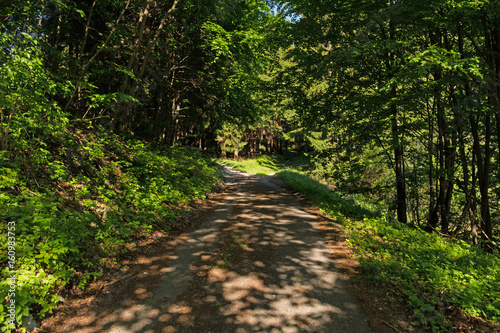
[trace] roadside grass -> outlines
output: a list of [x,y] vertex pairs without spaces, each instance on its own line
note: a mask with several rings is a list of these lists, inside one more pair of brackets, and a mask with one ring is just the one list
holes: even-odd
[[283,181],[292,189],[303,194],[317,206],[323,212],[335,218],[342,223],[346,217],[360,218],[381,216],[382,212],[382,207],[373,200],[370,200],[358,194],[354,195],[346,195],[333,191],[326,186],[308,176],[307,174],[295,170],[285,169],[277,173],[275,177]]
[[500,260],[497,254],[486,253],[480,248],[472,246],[463,241],[444,238],[434,233],[430,234],[418,229],[396,223],[389,223],[368,200],[363,204],[363,200],[349,200],[304,174],[291,170],[284,170],[277,173],[275,177],[286,183],[290,188],[303,194],[324,212],[341,222],[348,232],[348,242],[354,249],[363,270],[363,276],[376,283],[381,283],[400,299],[405,301],[408,307],[413,313],[412,324],[436,332],[454,332],[453,319],[460,320],[464,318],[451,318],[447,313],[450,309],[459,308],[467,315],[481,317],[490,321],[500,322]]
[[301,170],[309,168],[311,165],[308,157],[302,154],[296,154],[290,153],[286,155],[262,155],[254,158],[244,159],[218,159],[219,162],[227,165],[241,171],[252,174],[264,175],[268,175],[286,168],[292,168]]

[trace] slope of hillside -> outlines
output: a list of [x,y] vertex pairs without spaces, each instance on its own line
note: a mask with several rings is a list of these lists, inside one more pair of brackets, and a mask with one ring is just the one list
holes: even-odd
[[116,262],[116,257],[134,248],[136,240],[154,230],[167,231],[175,227],[180,217],[190,209],[190,204],[204,198],[218,181],[217,166],[197,152],[180,148],[161,150],[149,147],[146,143],[124,139],[101,131],[97,128],[61,126],[61,130],[41,133],[34,137],[23,136],[24,140],[11,141],[9,147],[0,153],[0,203],[2,270],[0,297],[15,305],[15,311],[0,304],[0,320],[2,333],[19,325],[28,317],[43,318],[59,301],[62,288],[72,286],[82,288]]

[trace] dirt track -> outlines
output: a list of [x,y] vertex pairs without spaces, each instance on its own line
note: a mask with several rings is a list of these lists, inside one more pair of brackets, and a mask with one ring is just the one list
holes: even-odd
[[161,246],[148,255],[144,255],[131,262],[129,271],[106,285],[98,295],[87,302],[65,304],[66,314],[60,313],[42,327],[42,332],[70,332],[74,333],[93,332],[129,333],[178,332],[354,332],[358,333],[371,332],[353,299],[349,294],[344,276],[337,270],[329,248],[317,229],[318,217],[306,211],[293,194],[270,181],[270,177],[252,176],[227,168],[227,177],[232,183],[210,208],[205,210],[200,227],[189,233],[160,239]]

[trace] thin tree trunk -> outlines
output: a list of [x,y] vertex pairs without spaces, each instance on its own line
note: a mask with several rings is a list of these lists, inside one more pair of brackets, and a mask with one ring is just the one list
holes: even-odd
[[479,182],[479,188],[481,196],[480,204],[481,220],[481,235],[484,240],[491,240],[492,236],[492,229],[489,202],[489,192],[490,174],[489,176],[490,169],[491,151],[490,147],[491,133],[491,116],[487,114],[485,121],[484,152],[484,158],[481,150],[480,141],[478,130],[478,122],[480,121],[471,117],[471,126],[474,143],[474,152],[476,155],[477,167]]
[[[399,123],[398,106],[393,102],[390,109],[391,115],[391,131],[394,160],[394,166],[396,185],[396,204],[397,218],[400,223],[407,224],[407,204],[406,181],[404,170],[404,149],[403,147],[401,129]],[[395,69],[397,55],[391,50],[387,50],[386,69],[390,71]],[[389,19],[389,24],[388,37],[382,24],[381,28],[382,35],[392,41],[396,40],[396,29],[393,21]],[[393,101],[397,96],[397,90],[396,86],[393,86],[390,93],[390,97]]]
[[442,106],[440,111],[439,122],[441,127],[440,131],[442,134],[442,145],[440,154],[441,158],[440,187],[442,187],[442,197],[440,203],[441,227],[441,232],[445,234],[449,234],[449,216],[451,208],[451,203],[453,191],[453,187],[455,151],[454,145],[451,143],[449,131],[444,112],[444,106]]
[[179,99],[180,99],[180,94],[177,90],[173,99],[172,98],[171,110],[168,122],[168,128],[166,132],[166,137],[167,139],[165,143],[168,146],[172,146],[175,144],[177,136],[178,119],[179,117],[181,107]]
[[432,111],[434,110],[435,100],[432,107],[428,106],[428,123],[429,131],[428,148],[427,146],[429,161],[429,207],[428,205],[429,213],[428,222],[426,227],[426,231],[430,232],[436,228],[437,224],[437,217],[434,217],[435,212],[434,208],[435,202],[434,198],[435,194],[434,181],[433,177],[434,169],[434,123],[432,115]]
[[[403,150],[400,139],[398,120],[397,106],[394,103],[391,107],[392,117],[392,127],[393,147],[395,167],[396,185],[396,190],[397,216],[398,222],[406,224],[407,220],[406,189],[406,184],[405,177],[403,171]],[[393,94],[395,94],[395,87],[393,90]]]
[[84,35],[83,41],[78,54],[77,57],[78,61],[80,59],[82,55],[85,48],[88,37],[88,35],[90,28],[90,21],[96,4],[97,0],[94,0],[91,7],[90,11],[87,18]]
[[[474,158],[475,154],[472,155],[471,169],[471,174],[469,174],[469,167],[465,150],[466,145],[463,130],[463,114],[468,108],[459,107],[454,93],[452,89],[452,98],[454,106],[455,116],[459,141],[459,154],[462,166],[463,178],[463,189],[466,199],[465,205],[463,211],[463,215],[467,216],[471,229],[471,238],[473,246],[478,244],[477,217],[477,212],[475,200],[476,200],[475,182],[473,179],[471,185],[470,180],[471,176],[475,180],[474,169]],[[465,59],[464,44],[462,26],[459,24],[458,43],[459,50],[462,59]],[[465,82],[464,93],[465,101],[470,100],[472,94],[468,82]]]

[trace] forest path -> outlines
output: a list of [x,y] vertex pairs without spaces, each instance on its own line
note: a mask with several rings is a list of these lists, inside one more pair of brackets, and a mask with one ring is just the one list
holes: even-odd
[[371,332],[365,318],[349,293],[344,275],[336,268],[335,259],[318,229],[319,217],[305,210],[302,203],[289,191],[271,181],[271,177],[249,175],[227,167],[225,171],[229,186],[199,218],[204,222],[193,231],[172,237],[165,237],[160,240],[161,245],[147,255],[140,256],[130,264],[130,271],[118,279],[107,284],[106,288],[88,302],[82,302],[44,324],[41,331],[82,333],[88,332],[133,333],[174,332],[333,332]]

